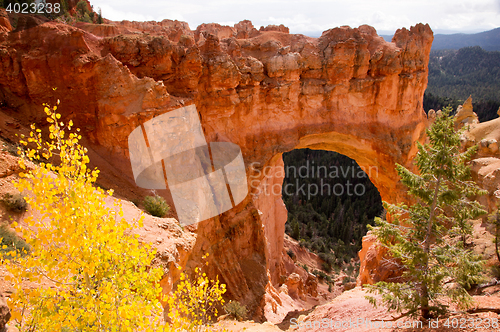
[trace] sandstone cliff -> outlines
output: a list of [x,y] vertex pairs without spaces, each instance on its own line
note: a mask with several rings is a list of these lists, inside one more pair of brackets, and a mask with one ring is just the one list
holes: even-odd
[[[196,104],[207,141],[233,142],[241,147],[248,177],[256,180],[249,187],[250,195],[235,208],[217,217],[197,224],[196,240],[190,253],[188,266],[196,264],[204,252],[210,252],[209,275],[217,274],[228,286],[228,296],[246,303],[257,318],[264,318],[265,296],[276,292],[280,275],[285,271],[282,258],[283,234],[286,212],[279,195],[255,195],[265,179],[262,170],[268,167],[272,169],[281,163],[281,153],[297,148],[333,150],[355,159],[361,166],[374,167],[378,170],[371,178],[384,200],[393,201],[401,194],[394,168],[396,162],[408,166],[416,152],[414,141],[422,140],[427,120],[422,108],[423,94],[427,84],[427,63],[433,35],[428,25],[419,24],[409,30],[398,30],[391,43],[386,42],[369,26],[335,28],[325,31],[319,39],[289,34],[285,27],[270,27],[258,30],[247,20],[230,27],[213,24],[203,25],[192,31],[183,22],[121,22],[109,27],[74,27],[51,22],[26,30],[10,32],[0,17],[0,100],[7,111],[26,124],[43,119],[42,103],[61,100],[60,110],[65,121],[71,120],[80,127],[93,150],[125,188],[116,188],[118,193],[127,197],[141,192],[134,185],[128,160],[127,137],[133,129],[153,117],[183,105]],[[281,179],[270,180],[280,185]]]

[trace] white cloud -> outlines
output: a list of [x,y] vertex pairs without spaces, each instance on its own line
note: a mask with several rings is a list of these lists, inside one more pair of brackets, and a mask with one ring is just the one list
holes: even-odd
[[292,32],[319,32],[342,25],[358,26],[364,24],[372,25],[378,30],[395,30],[402,27],[409,27],[418,23],[429,23],[433,29],[464,30],[485,30],[498,27],[500,20],[500,0],[427,0],[413,1],[387,0],[381,1],[361,0],[255,0],[251,2],[240,0],[165,0],[138,1],[126,0],[90,0],[94,7],[101,7],[104,17],[114,20],[152,20],[175,19],[187,21],[193,30],[200,24],[213,22],[232,25],[244,19],[250,19],[257,28],[270,24],[283,24],[289,27]]
[[145,21],[154,20],[154,17],[151,15],[146,15],[133,11],[121,10],[106,4],[100,6],[103,16],[108,19],[116,21],[118,20],[141,21]]

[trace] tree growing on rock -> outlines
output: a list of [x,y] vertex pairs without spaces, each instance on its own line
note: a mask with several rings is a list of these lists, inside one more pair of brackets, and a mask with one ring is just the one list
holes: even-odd
[[98,9],[97,24],[103,24],[103,22],[102,11],[100,7]]
[[495,236],[494,240],[495,246],[495,251],[498,262],[500,265],[500,205],[497,205],[497,207],[495,211],[489,216],[489,219],[490,223],[494,225],[495,229]]
[[[484,209],[474,198],[485,193],[472,180],[467,162],[475,152],[477,147],[472,147],[460,153],[460,133],[455,131],[453,118],[449,116],[451,108],[446,108],[427,132],[429,143],[424,145],[418,144],[418,153],[414,161],[419,171],[417,175],[401,165],[395,166],[402,182],[408,189],[408,193],[414,198],[411,205],[401,204],[395,205],[384,202],[384,206],[392,218],[392,223],[375,217],[377,227],[371,228],[382,244],[388,248],[397,265],[402,269],[403,283],[379,282],[369,288],[369,292],[377,292],[382,295],[382,301],[390,309],[409,315],[429,318],[442,313],[447,309],[446,303],[450,300],[462,307],[470,306],[471,298],[466,290],[481,280],[482,261],[473,251],[469,242],[472,229],[470,221],[486,213]],[[371,303],[376,305],[376,298],[367,296]]]

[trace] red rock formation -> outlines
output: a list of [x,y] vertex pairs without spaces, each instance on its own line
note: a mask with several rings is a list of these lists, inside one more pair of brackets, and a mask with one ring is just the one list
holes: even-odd
[[478,198],[478,200],[487,210],[490,213],[496,210],[500,197],[500,156],[495,157],[486,157],[474,159],[471,164],[472,176],[474,180],[480,187],[488,192],[487,194]]
[[[16,112],[26,123],[43,118],[41,103],[61,100],[63,120],[71,119],[79,126],[94,148],[102,153],[102,158],[122,173],[123,178],[132,179],[127,157],[127,136],[134,128],[155,116],[184,105],[194,103],[198,109],[207,141],[230,141],[241,147],[248,175],[257,181],[250,189],[251,194],[235,208],[215,218],[198,224],[197,237],[189,260],[195,265],[205,251],[210,253],[209,275],[219,274],[228,287],[228,295],[245,303],[259,318],[265,293],[275,286],[277,273],[282,267],[280,244],[285,213],[277,195],[270,195],[271,203],[255,197],[258,186],[264,177],[261,171],[267,167],[274,168],[281,163],[280,153],[297,148],[333,150],[353,158],[365,169],[385,200],[394,201],[400,194],[394,167],[395,162],[408,166],[416,152],[414,141],[422,139],[427,120],[422,108],[423,95],[427,82],[427,62],[433,36],[429,26],[420,24],[410,29],[397,30],[392,43],[385,42],[369,25],[356,28],[343,27],[327,30],[318,39],[276,31],[256,31],[249,22],[241,22],[234,28],[206,25],[198,28],[198,38],[188,33],[180,37],[168,33],[125,35],[103,38],[77,28],[51,22],[27,30],[0,35],[0,100]],[[124,23],[123,27],[151,31],[164,23]]]
[[250,178],[250,187],[258,183],[257,192],[254,196],[254,206],[258,209],[259,217],[264,227],[264,233],[267,244],[266,248],[267,250],[266,255],[268,264],[267,269],[271,277],[271,282],[275,285],[280,284],[280,276],[287,274],[283,260],[281,260],[283,248],[285,232],[285,223],[287,219],[287,211],[281,197],[281,189],[285,173],[284,172],[283,162],[280,154],[276,156],[276,164],[272,167],[265,169],[266,174],[262,180],[257,177]]
[[374,234],[369,233],[363,237],[362,249],[359,253],[360,263],[361,261],[359,273],[357,280],[357,285],[361,286],[365,284],[373,284],[382,281],[388,281],[397,282],[401,279],[397,279],[402,275],[402,270],[399,268],[387,258],[387,248],[381,246]]
[[124,29],[120,30],[117,26],[110,24],[95,24],[79,22],[79,23],[75,24],[75,26],[92,34],[99,37],[113,37],[118,35],[121,34]]
[[287,279],[285,284],[286,284],[288,291],[288,293],[292,298],[305,300],[305,293],[303,281],[301,277],[297,274],[295,273],[290,274]]
[[[75,15],[76,13],[76,8],[77,4],[82,0],[68,0],[67,3],[69,9],[72,15]],[[93,12],[93,8],[89,0],[84,0],[84,1],[89,12]],[[50,0],[46,2],[56,3],[56,1],[50,1]]]
[[318,295],[318,279],[314,274],[310,273],[309,273],[304,285],[304,289],[305,293],[310,295],[313,297],[317,297]]
[[6,327],[5,326],[9,320],[10,320],[11,316],[10,310],[5,300],[4,296],[0,294],[0,331],[6,331]]
[[170,41],[179,42],[183,36],[188,36],[193,37],[193,33],[186,22],[166,19],[160,22],[150,21],[146,22],[126,21],[121,21],[117,22],[109,21],[109,24],[115,26],[121,34],[141,34],[145,33],[157,36],[166,36]]
[[289,33],[289,28],[285,26],[282,24],[278,25],[269,25],[265,27],[261,26],[259,30],[260,31],[277,31],[285,33]]
[[4,8],[0,8],[0,33],[5,32],[10,32],[12,29],[6,10]]
[[241,39],[246,39],[255,37],[260,34],[258,30],[254,27],[251,21],[247,20],[243,20],[236,24],[234,26],[237,32],[236,38]]
[[204,38],[203,35],[208,34],[215,36],[218,39],[222,39],[236,37],[238,31],[234,28],[229,26],[225,26],[215,23],[211,23],[207,24],[202,24],[198,26],[194,33],[195,39],[197,43],[201,39],[199,38]]

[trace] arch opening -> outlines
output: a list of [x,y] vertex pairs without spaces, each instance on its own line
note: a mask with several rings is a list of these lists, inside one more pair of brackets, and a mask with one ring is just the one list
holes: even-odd
[[[255,175],[258,179],[256,189],[250,181],[254,206],[258,209],[265,235],[266,251],[266,263],[271,283],[277,290],[286,281],[287,277],[296,272],[302,277],[304,285],[308,283],[308,272],[313,272],[322,279],[331,277],[341,269],[348,271],[349,277],[347,281],[355,284],[359,270],[364,268],[357,256],[362,247],[362,239],[367,231],[366,225],[373,222],[374,217],[383,214],[382,200],[390,201],[399,195],[394,165],[390,160],[383,158],[384,154],[369,142],[350,136],[331,132],[324,134],[315,134],[304,136],[294,148],[282,153],[275,154]],[[290,247],[299,246],[301,241],[302,245],[317,255],[315,264],[310,265],[309,271],[305,271],[302,262],[292,259],[288,253]],[[297,228],[295,222],[299,224],[298,244],[290,245],[290,239],[285,234],[292,235],[293,227]],[[322,283],[324,288],[328,289],[328,284]],[[359,195],[362,199],[356,200]]]
[[[377,176],[378,168],[374,166],[366,168],[360,166],[352,159],[337,152],[321,150],[299,149],[283,154],[284,170],[285,174],[282,189],[282,198],[288,212],[285,228],[285,233],[299,243],[299,245],[318,255],[322,261],[321,268],[325,273],[330,273],[346,263],[358,261],[358,254],[362,244],[362,237],[367,234],[367,224],[373,224],[374,217],[381,215],[383,210],[380,194],[369,178]],[[356,271],[349,271],[354,275]]]

